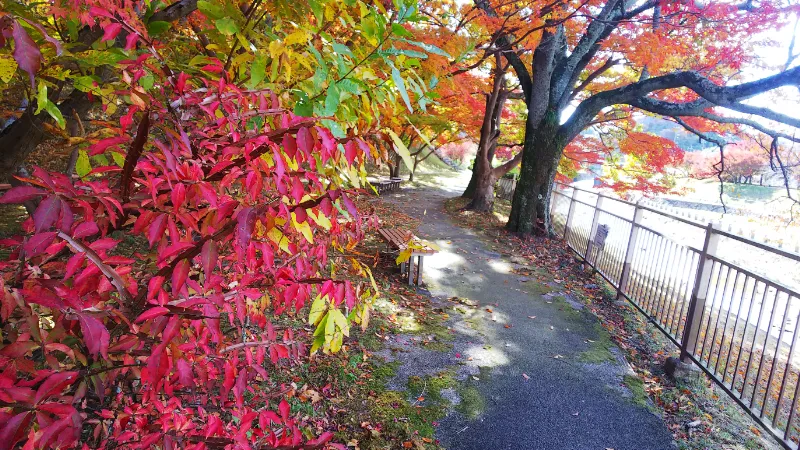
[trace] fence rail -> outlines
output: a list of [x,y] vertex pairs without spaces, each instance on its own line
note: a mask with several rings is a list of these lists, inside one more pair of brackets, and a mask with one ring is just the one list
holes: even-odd
[[796,411],[800,384],[800,364],[797,345],[800,316],[800,295],[792,277],[782,276],[782,282],[775,279],[776,267],[800,267],[800,255],[724,231],[715,223],[704,224],[636,203],[632,203],[558,183],[551,199],[550,209],[554,229],[580,257],[617,289],[618,298],[625,298],[680,349],[682,360],[694,362],[751,416],[788,449],[798,449],[800,426]]

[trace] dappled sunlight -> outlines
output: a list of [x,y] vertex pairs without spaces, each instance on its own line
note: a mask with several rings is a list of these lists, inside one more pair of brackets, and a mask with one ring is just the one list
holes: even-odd
[[491,260],[486,263],[490,268],[496,272],[504,274],[508,274],[512,272],[512,265],[504,261],[500,260]]
[[434,255],[425,258],[423,267],[424,277],[427,280],[440,280],[452,274],[454,270],[464,266],[466,262],[465,258],[449,250],[444,246],[440,245],[441,250]]
[[510,364],[510,359],[507,355],[504,350],[496,346],[484,345],[485,346],[473,345],[464,350],[464,354],[467,360],[465,364],[480,367],[493,367],[504,366]]

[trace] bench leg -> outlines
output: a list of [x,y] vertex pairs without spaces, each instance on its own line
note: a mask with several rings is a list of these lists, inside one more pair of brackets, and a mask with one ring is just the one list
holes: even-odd
[[423,268],[423,257],[421,254],[418,258],[417,272],[416,277],[416,282],[415,284],[419,286],[421,281],[422,274]]
[[409,258],[408,263],[409,267],[408,268],[408,285],[413,285],[414,262],[414,257],[413,255]]

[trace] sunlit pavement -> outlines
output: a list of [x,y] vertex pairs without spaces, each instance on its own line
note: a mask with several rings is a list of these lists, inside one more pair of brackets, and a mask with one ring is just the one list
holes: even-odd
[[[437,428],[437,437],[447,449],[476,449],[665,450],[674,448],[671,435],[661,420],[642,406],[635,404],[622,379],[630,370],[616,347],[612,347],[606,363],[584,363],[581,358],[599,338],[596,318],[575,310],[564,301],[557,301],[557,292],[541,296],[535,282],[512,272],[514,265],[500,254],[506,249],[490,250],[475,232],[455,226],[443,211],[444,200],[461,194],[470,174],[465,172],[458,176],[426,177],[424,186],[408,187],[385,197],[386,201],[399,205],[407,215],[421,219],[420,236],[439,244],[441,252],[425,259],[423,278],[431,295],[439,302],[454,296],[479,303],[476,308],[457,308],[460,312],[452,314],[450,326],[455,330],[456,338],[452,353],[404,356],[400,374],[432,374],[448,365],[457,365],[462,382],[474,385],[484,397],[485,407],[473,421],[453,411]],[[490,376],[476,376],[479,368]]]

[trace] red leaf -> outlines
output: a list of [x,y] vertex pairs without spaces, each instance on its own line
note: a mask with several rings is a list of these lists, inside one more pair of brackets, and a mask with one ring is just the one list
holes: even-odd
[[358,153],[358,149],[354,141],[350,139],[345,145],[345,157],[349,165],[352,165],[355,160]]
[[148,231],[148,240],[151,247],[155,244],[154,243],[161,239],[167,226],[167,216],[164,214],[159,214],[152,222]]
[[292,196],[298,204],[300,202],[304,195],[304,187],[302,183],[298,177],[293,178],[291,192]]
[[334,432],[325,432],[317,438],[306,443],[307,446],[321,446],[326,443],[330,441],[334,436]]
[[313,151],[314,143],[314,139],[307,127],[303,127],[298,130],[297,135],[296,143],[298,148],[307,155]]
[[0,426],[0,448],[4,449],[9,449],[14,448],[16,443],[25,436],[32,417],[32,412],[23,412],[18,414]]
[[201,254],[201,259],[206,281],[208,280],[217,264],[218,258],[218,250],[216,242],[212,240],[209,240],[204,243]]
[[186,259],[182,259],[176,266],[173,272],[172,277],[172,290],[173,296],[177,296],[181,289],[183,287],[188,276],[190,265],[189,261]]
[[38,233],[50,228],[56,221],[58,219],[61,208],[61,201],[59,197],[55,196],[49,196],[40,203],[34,214],[33,218],[36,232]]
[[126,39],[126,43],[124,48],[127,52],[128,51],[134,48],[138,40],[139,36],[137,33],[131,33],[127,35]]
[[102,39],[103,42],[115,39],[122,29],[122,25],[119,23],[112,23],[104,27],[104,33]]
[[24,202],[38,197],[45,194],[46,192],[38,188],[31,186],[19,186],[9,189],[0,199],[0,204],[20,204]]
[[358,219],[359,215],[357,209],[355,205],[352,201],[347,195],[343,194],[342,195],[342,199],[347,210],[353,217],[354,219]]
[[171,200],[173,205],[173,209],[176,210],[180,209],[184,202],[186,197],[186,189],[184,184],[180,183],[174,185],[171,192]]
[[108,350],[110,336],[108,331],[104,324],[99,320],[89,315],[79,313],[78,316],[83,334],[84,342],[91,355],[96,358],[99,353],[107,360],[108,356],[107,352]]
[[193,386],[193,374],[191,366],[185,359],[178,359],[176,365],[177,372],[179,381],[182,385],[187,386]]
[[53,241],[58,234],[55,232],[47,232],[45,233],[38,233],[29,238],[23,245],[23,249],[29,257],[32,257],[43,253]]
[[237,221],[238,243],[242,250],[246,249],[251,239],[255,221],[256,211],[252,208],[247,207],[240,210],[237,216]]
[[290,158],[294,158],[297,150],[297,143],[294,137],[290,136],[289,134],[285,134],[282,142],[284,151]]
[[288,419],[290,410],[290,406],[286,400],[281,400],[281,401],[279,405],[279,411],[282,418],[283,422],[286,422]]
[[72,371],[67,372],[60,372],[50,375],[41,385],[38,389],[34,400],[37,404],[42,400],[52,395],[60,393],[67,386],[71,385],[76,379],[78,372]]
[[158,317],[168,314],[170,310],[168,308],[159,306],[160,307],[154,307],[149,309],[140,315],[135,321],[135,323],[139,323]]
[[20,68],[28,73],[32,89],[35,90],[35,75],[38,71],[41,65],[42,55],[38,47],[25,30],[19,23],[15,21],[13,27],[12,35],[15,42],[15,46],[13,56]]
[[79,224],[74,230],[73,237],[77,239],[86,237],[91,236],[99,232],[99,228],[95,222],[90,222],[86,221]]

